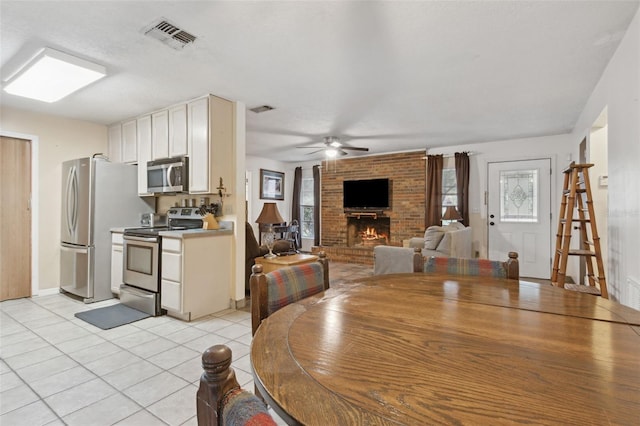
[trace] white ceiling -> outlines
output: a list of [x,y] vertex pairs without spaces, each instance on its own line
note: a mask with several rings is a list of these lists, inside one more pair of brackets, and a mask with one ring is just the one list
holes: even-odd
[[[1,93],[4,106],[109,124],[208,93],[243,102],[250,108],[266,104],[277,109],[260,114],[247,111],[247,154],[285,161],[315,160],[323,155],[294,147],[320,145],[324,135],[340,136],[348,145],[370,147],[370,154],[570,132],[639,5],[639,1],[478,1],[357,2],[347,1],[289,2],[279,1],[136,1],[44,1],[0,1],[1,72],[5,78],[19,60],[44,45],[106,65],[109,76],[57,103],[46,104]],[[143,34],[145,29],[162,17],[198,37],[194,44],[178,52]]]

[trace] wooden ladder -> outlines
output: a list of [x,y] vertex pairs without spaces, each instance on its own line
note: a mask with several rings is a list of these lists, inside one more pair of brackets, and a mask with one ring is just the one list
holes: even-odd
[[[586,292],[608,298],[604,269],[601,252],[600,241],[597,230],[588,171],[595,164],[577,164],[573,162],[562,172],[565,174],[559,219],[551,281],[553,285],[571,290]],[[588,285],[570,284],[565,284],[568,256],[578,256],[585,257],[588,274]],[[578,221],[583,246],[578,249],[570,249],[572,224]],[[574,209],[578,211],[578,217],[574,218]],[[595,268],[593,263],[594,257],[596,262]]]

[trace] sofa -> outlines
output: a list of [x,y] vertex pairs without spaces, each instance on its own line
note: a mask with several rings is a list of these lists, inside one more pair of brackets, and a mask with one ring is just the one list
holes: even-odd
[[432,256],[441,257],[472,258],[472,231],[470,227],[466,227],[458,222],[443,226],[432,226],[426,229],[423,237],[413,237],[408,242],[408,247],[399,247],[383,245],[374,247],[374,275],[415,272],[415,258],[416,248],[422,255],[422,259],[426,259]]

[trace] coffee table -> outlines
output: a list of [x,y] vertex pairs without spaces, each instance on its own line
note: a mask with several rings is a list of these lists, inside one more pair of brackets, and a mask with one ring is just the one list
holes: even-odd
[[268,273],[281,268],[296,265],[314,262],[318,260],[318,256],[306,254],[295,254],[293,255],[287,255],[270,258],[259,257],[255,259],[255,263],[263,265],[263,272]]

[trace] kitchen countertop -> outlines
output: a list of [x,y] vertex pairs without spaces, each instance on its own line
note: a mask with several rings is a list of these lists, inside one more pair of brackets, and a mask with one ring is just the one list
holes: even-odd
[[180,238],[184,239],[189,238],[210,237],[217,236],[229,235],[233,235],[233,229],[222,228],[217,230],[193,229],[170,231],[163,231],[158,234],[163,237],[176,238]]
[[[163,237],[176,238],[192,238],[209,237],[229,235],[233,235],[233,222],[229,221],[219,221],[220,229],[214,230],[206,230],[201,228],[181,230],[166,231],[162,231],[158,234]],[[129,227],[116,227],[109,229],[113,233],[124,233],[125,229],[135,227],[131,226]]]

